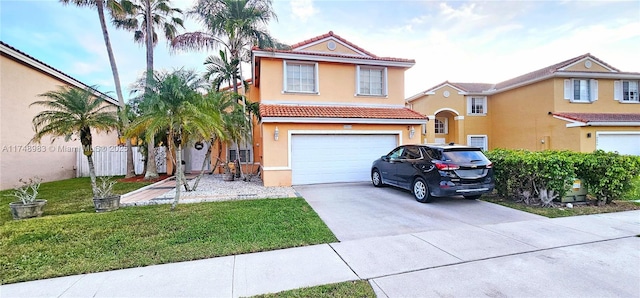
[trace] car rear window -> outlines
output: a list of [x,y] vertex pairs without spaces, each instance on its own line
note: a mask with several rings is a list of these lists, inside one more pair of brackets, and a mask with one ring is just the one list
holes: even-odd
[[442,161],[449,161],[457,163],[489,163],[489,161],[484,155],[481,151],[473,151],[468,150],[464,151],[447,151],[443,152]]

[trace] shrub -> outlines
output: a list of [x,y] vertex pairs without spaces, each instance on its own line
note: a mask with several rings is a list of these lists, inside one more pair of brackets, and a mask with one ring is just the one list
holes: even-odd
[[588,191],[599,199],[600,203],[611,203],[612,200],[620,198],[623,194],[631,189],[632,185],[632,180],[640,175],[640,157],[625,155],[598,150],[593,153],[587,154],[576,154],[581,156],[576,159],[576,173],[585,181]]
[[575,176],[573,160],[569,151],[554,151],[532,152],[524,150],[513,150],[497,149],[490,151],[487,155],[494,164],[494,172],[496,183],[496,189],[501,196],[512,197],[529,205],[538,204],[551,207],[553,199],[563,196],[568,190],[569,184]]

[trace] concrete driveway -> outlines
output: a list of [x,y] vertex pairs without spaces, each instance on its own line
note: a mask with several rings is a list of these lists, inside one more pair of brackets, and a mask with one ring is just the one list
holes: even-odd
[[294,188],[312,207],[319,215],[340,241],[423,232],[427,231],[472,228],[481,225],[544,219],[544,217],[481,201],[472,201],[461,198],[437,198],[431,203],[423,204],[416,201],[410,192],[392,187],[375,188],[368,182],[356,183],[326,184],[295,186]]

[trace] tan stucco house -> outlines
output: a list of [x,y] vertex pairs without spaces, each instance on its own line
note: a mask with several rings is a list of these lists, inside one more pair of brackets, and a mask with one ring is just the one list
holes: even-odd
[[[0,41],[0,166],[0,189],[8,189],[19,185],[19,178],[27,179],[36,175],[46,181],[51,181],[77,177],[75,172],[77,151],[80,147],[80,140],[65,142],[62,137],[52,143],[51,138],[43,138],[41,144],[29,143],[34,134],[32,123],[33,117],[43,110],[38,106],[29,106],[34,102],[42,99],[38,95],[49,91],[56,90],[61,86],[72,86],[80,88],[87,88],[85,84],[9,45]],[[117,133],[103,134],[93,135],[93,146],[112,146],[117,144]],[[117,105],[117,101],[97,91],[95,92],[107,100],[109,104]]]
[[253,148],[253,159],[261,163],[264,186],[280,186],[296,184],[365,181],[369,179],[371,163],[398,145],[420,142],[420,125],[428,121],[426,117],[404,106],[404,72],[416,63],[411,59],[379,57],[361,48],[336,34],[330,32],[290,46],[290,50],[264,49],[253,48],[252,53],[252,86],[248,95],[249,99],[260,103],[261,124],[256,127]]
[[588,53],[496,84],[478,83],[459,83],[445,82],[410,97],[406,101],[407,107],[428,116],[431,121],[425,123],[422,132],[422,143],[447,143],[451,142],[476,146],[486,149],[501,148],[540,150],[550,149],[589,152],[600,149],[628,154],[640,155],[640,101],[639,96],[640,72],[623,72]]

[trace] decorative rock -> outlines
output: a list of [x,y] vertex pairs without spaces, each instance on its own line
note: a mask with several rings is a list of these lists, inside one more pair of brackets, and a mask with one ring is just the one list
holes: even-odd
[[572,209],[573,208],[573,204],[569,203],[567,203],[566,206],[567,208]]

